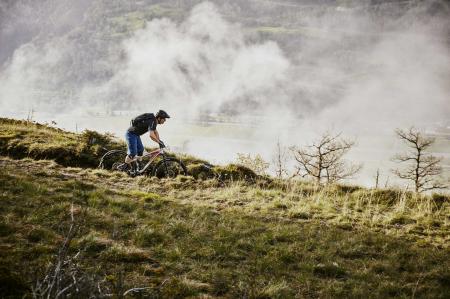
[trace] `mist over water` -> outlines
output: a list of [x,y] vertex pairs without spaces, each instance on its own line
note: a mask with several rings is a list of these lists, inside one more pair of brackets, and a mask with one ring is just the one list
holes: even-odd
[[[286,146],[308,144],[325,131],[343,132],[345,136],[356,139],[358,145],[349,155],[348,160],[362,161],[366,166],[356,182],[371,185],[376,168],[380,168],[387,179],[391,155],[405,148],[394,138],[394,128],[416,126],[449,140],[450,112],[450,7],[445,1],[416,1],[397,3],[378,1],[357,1],[342,5],[331,1],[313,4],[303,1],[242,1],[218,2],[182,1],[181,8],[167,0],[167,7],[179,9],[158,15],[165,8],[150,1],[137,1],[137,12],[146,11],[152,18],[144,14],[141,27],[123,30],[117,27],[136,23],[136,7],[121,2],[89,1],[72,2],[47,0],[39,4],[22,1],[1,2],[0,11],[0,116],[26,118],[33,109],[33,118],[39,121],[55,120],[59,126],[72,130],[91,129],[114,132],[122,138],[131,117],[138,113],[165,109],[173,118],[159,129],[163,139],[183,151],[220,163],[233,161],[237,152],[260,153],[269,161],[278,139]],[[450,165],[449,142],[434,150],[446,157],[445,165]],[[108,7],[114,14],[102,13]]]

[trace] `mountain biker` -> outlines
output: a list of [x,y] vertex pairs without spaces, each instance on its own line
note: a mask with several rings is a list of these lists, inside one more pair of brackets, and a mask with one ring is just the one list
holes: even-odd
[[164,143],[160,140],[159,134],[156,128],[158,124],[164,124],[167,118],[171,117],[163,110],[159,110],[155,115],[152,113],[147,113],[140,115],[136,117],[131,121],[131,125],[128,129],[125,135],[128,149],[126,159],[125,157],[125,162],[131,166],[131,170],[135,168],[133,166],[137,163],[131,163],[137,161],[137,156],[142,156],[144,149],[140,136],[146,133],[146,132],[150,132],[150,139],[159,144],[160,148],[164,148],[165,147]]

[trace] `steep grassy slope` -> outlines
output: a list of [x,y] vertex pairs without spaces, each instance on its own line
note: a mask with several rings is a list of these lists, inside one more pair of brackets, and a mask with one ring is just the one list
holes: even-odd
[[[419,235],[408,241],[411,215],[394,223],[370,227],[357,217],[368,205],[360,199],[359,207],[336,203],[340,200],[351,204],[352,193],[369,192],[356,188],[322,191],[315,190],[309,185],[299,184],[294,189],[247,186],[237,183],[220,187],[216,181],[196,181],[188,177],[181,177],[176,180],[159,180],[155,178],[132,179],[120,173],[76,168],[65,168],[51,161],[15,160],[1,157],[0,162],[0,266],[1,297],[30,295],[31,289],[49,273],[67,236],[70,225],[75,223],[78,228],[68,247],[64,260],[73,261],[62,277],[73,275],[84,284],[79,294],[123,294],[132,287],[142,288],[127,295],[162,298],[169,298],[207,295],[211,297],[278,298],[302,297],[445,298],[450,291],[450,253],[443,238],[438,247],[430,245],[429,239],[440,239],[432,235],[420,243]],[[441,233],[448,229],[448,215],[442,216],[435,212],[438,224],[430,224],[428,229]],[[384,214],[394,209],[397,205],[378,201],[377,205],[385,207]],[[341,214],[353,222],[339,222]],[[294,213],[304,205],[306,210]]]
[[[51,159],[62,165],[67,166],[96,168],[99,164],[100,159],[108,150],[117,149],[126,151],[126,144],[121,140],[110,134],[101,134],[94,131],[86,130],[80,134],[66,131],[44,124],[12,119],[0,118],[0,155],[9,156],[15,158]],[[237,165],[228,165],[223,167],[217,166],[212,169],[203,167],[205,164],[211,165],[205,161],[188,155],[180,155],[176,157],[182,160],[187,167],[190,175],[196,178],[205,178],[212,175],[219,176],[224,180],[237,179],[245,179],[255,181],[257,177],[255,173],[249,169],[245,167]],[[124,160],[124,155],[118,154],[107,160],[106,167],[110,167],[113,162]]]
[[105,153],[105,148],[110,149],[122,149],[127,148],[125,144],[115,139],[112,135],[102,134],[92,131],[85,131],[81,134],[76,134],[46,125],[19,120],[0,118],[0,154],[18,158],[30,157],[38,159],[52,159],[61,164],[66,166],[97,167],[101,155]]

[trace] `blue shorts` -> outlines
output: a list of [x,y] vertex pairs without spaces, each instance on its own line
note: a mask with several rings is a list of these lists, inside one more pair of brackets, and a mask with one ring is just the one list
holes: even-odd
[[127,145],[128,148],[127,153],[129,156],[133,157],[137,155],[142,156],[144,149],[140,136],[133,133],[127,131],[125,137]]

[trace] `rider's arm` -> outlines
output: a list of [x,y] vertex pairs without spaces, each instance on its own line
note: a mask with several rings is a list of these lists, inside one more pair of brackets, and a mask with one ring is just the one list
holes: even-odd
[[150,133],[150,138],[154,141],[159,144],[160,142],[159,134],[157,130],[151,130]]

